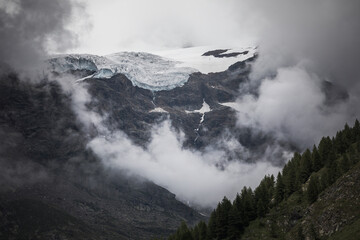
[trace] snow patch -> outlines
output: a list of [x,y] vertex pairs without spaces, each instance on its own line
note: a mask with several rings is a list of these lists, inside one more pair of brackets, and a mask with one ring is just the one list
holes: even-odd
[[238,103],[234,102],[228,102],[224,103],[218,103],[221,105],[229,107],[233,109],[238,112],[240,111],[240,108]]
[[223,47],[217,48],[219,47],[207,46],[201,46],[203,47],[182,48],[182,49],[159,51],[153,53],[168,58],[173,59],[179,62],[177,66],[180,67],[188,67],[196,69],[203,73],[207,74],[211,72],[221,72],[226,70],[232,65],[239,61],[243,61],[255,56],[256,52],[256,47],[231,48],[222,54],[226,54],[240,52],[248,52],[245,54],[240,54],[234,57],[227,57],[219,58],[212,56],[201,56],[206,52],[218,49],[223,49]]
[[205,113],[210,112],[211,110],[210,106],[205,102],[205,99],[203,99],[203,103],[201,108],[198,110],[189,111],[185,110],[186,113],[189,114],[195,113],[199,113],[201,114],[201,118],[198,127],[195,129],[194,129],[197,135],[197,136],[194,141],[196,141],[197,140],[199,136],[198,131],[199,131],[201,126],[205,119]]
[[203,102],[202,107],[198,110],[189,111],[185,110],[186,113],[189,114],[194,113],[198,113],[205,114],[206,112],[210,112],[211,110],[210,106],[204,101],[206,100],[203,100]]
[[157,107],[152,110],[148,112],[152,113],[154,112],[161,113],[167,113],[169,112],[163,109],[164,108]]

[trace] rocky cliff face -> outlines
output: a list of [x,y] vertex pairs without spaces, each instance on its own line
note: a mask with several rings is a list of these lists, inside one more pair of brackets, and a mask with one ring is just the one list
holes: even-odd
[[[248,76],[251,70],[251,64],[254,58],[250,58],[245,61],[236,63],[223,72],[204,74],[198,72],[190,74],[188,80],[183,86],[165,90],[154,91],[135,86],[124,74],[117,74],[108,79],[88,77],[79,84],[87,84],[89,93],[93,96],[94,100],[90,105],[93,111],[107,114],[107,127],[113,130],[119,129],[123,131],[136,143],[143,146],[149,141],[151,127],[156,123],[169,118],[176,129],[185,133],[186,140],[184,146],[190,148],[203,149],[211,145],[224,149],[226,145],[215,144],[227,138],[232,137],[241,145],[260,156],[265,152],[268,146],[274,143],[272,136],[252,132],[250,129],[236,127],[236,111],[225,104],[233,102],[239,97],[239,86],[249,81]],[[236,158],[251,161],[239,152],[230,152],[228,158]],[[209,108],[205,111],[201,110],[205,106]],[[291,145],[286,147],[290,149]]]
[[1,176],[0,201],[0,239],[18,239],[23,238],[48,239],[147,239],[152,236],[165,235],[178,226],[182,220],[193,222],[203,219],[201,215],[176,199],[174,194],[144,179],[128,177],[122,172],[104,168],[97,157],[86,147],[89,136],[83,129],[72,110],[70,97],[64,93],[56,82],[46,81],[35,83],[20,82],[15,74],[6,74],[1,76],[0,85],[0,136],[2,140],[0,151]]

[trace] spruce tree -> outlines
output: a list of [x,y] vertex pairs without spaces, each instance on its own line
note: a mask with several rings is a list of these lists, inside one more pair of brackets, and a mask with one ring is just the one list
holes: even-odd
[[183,220],[179,229],[178,229],[176,233],[176,238],[174,239],[179,240],[193,240],[193,239],[192,235],[185,222]]
[[352,135],[354,142],[356,141],[360,141],[360,124],[358,120],[356,119],[354,126],[352,130]]
[[198,225],[199,233],[199,240],[207,240],[207,227],[205,222],[201,221],[200,222]]
[[241,217],[241,214],[237,206],[234,201],[234,203],[229,211],[228,226],[228,234],[227,232],[228,238],[229,240],[233,240],[238,239],[242,232],[244,227],[243,224]]
[[313,148],[312,153],[311,159],[312,157],[312,163],[313,171],[317,172],[318,171],[322,168],[321,160],[320,155],[316,146],[314,144]]
[[324,165],[328,162],[328,158],[330,153],[332,149],[332,143],[330,138],[328,137],[323,137],[320,142],[319,145],[318,150],[319,152],[322,165]]
[[310,179],[309,184],[307,190],[307,196],[309,203],[312,203],[316,201],[319,191],[318,187],[319,183],[318,178],[316,176],[312,176]]
[[284,198],[285,190],[285,186],[283,180],[283,178],[280,172],[279,172],[277,176],[275,191],[275,200],[278,205]]
[[216,235],[218,239],[224,239],[227,237],[228,225],[228,220],[229,212],[231,208],[232,205],[230,201],[225,197],[224,197],[222,201],[218,206],[217,210],[216,223],[217,221],[216,231]]
[[342,173],[346,173],[349,170],[350,166],[349,157],[348,159],[347,154],[344,154],[340,162],[340,166],[341,170]]
[[208,223],[207,233],[208,239],[213,240],[211,239],[216,239],[216,231],[217,227],[216,220],[217,216],[216,215],[216,210],[213,210],[210,216]]
[[300,182],[302,183],[306,182],[312,171],[311,161],[312,163],[311,156],[311,152],[307,149],[302,156],[301,160],[300,169]]

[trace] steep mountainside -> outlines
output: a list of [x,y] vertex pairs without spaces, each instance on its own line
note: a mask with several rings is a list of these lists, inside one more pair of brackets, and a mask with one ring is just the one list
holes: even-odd
[[183,221],[176,232],[167,239],[171,240],[188,239],[197,240],[230,239],[292,239],[296,240],[307,239],[359,239],[360,235],[359,227],[360,213],[360,206],[359,202],[360,192],[358,186],[360,182],[360,122],[356,120],[353,128],[347,125],[332,138],[323,137],[318,146],[314,146],[312,151],[307,149],[303,154],[295,153],[293,157],[278,174],[275,182],[274,176],[265,176],[258,186],[254,190],[244,187],[232,202],[225,197],[213,211],[207,224],[203,222],[198,223],[195,227],[189,229]]
[[0,137],[2,141],[0,151],[1,176],[0,199],[0,239],[145,239],[158,234],[164,235],[173,229],[183,220],[190,223],[203,218],[197,212],[175,199],[175,195],[156,185],[140,178],[125,177],[121,172],[104,168],[100,161],[86,146],[88,134],[83,131],[71,108],[70,96],[64,94],[56,82],[44,80],[38,83],[28,83],[18,80],[17,76],[12,73],[0,76]]
[[[236,127],[236,111],[229,106],[241,95],[239,88],[248,82],[252,63],[257,59],[254,49],[247,51],[233,51],[223,49],[199,55],[195,63],[207,70],[214,66],[225,71],[201,73],[185,64],[147,53],[119,53],[103,57],[91,55],[74,55],[58,56],[48,61],[50,73],[44,71],[43,78],[32,81],[6,70],[0,76],[0,164],[1,168],[0,181],[0,239],[147,239],[153,236],[168,236],[183,221],[191,225],[206,218],[188,206],[178,201],[174,194],[148,180],[105,166],[87,145],[94,137],[103,137],[95,125],[85,126],[74,106],[74,96],[59,87],[69,85],[85,87],[89,94],[88,102],[82,102],[85,111],[105,116],[103,124],[108,133],[122,131],[138,146],[145,148],[151,139],[151,128],[157,123],[169,118],[174,128],[184,133],[186,141],[181,147],[202,150],[209,146],[225,151],[230,160],[255,161],[265,154],[269,147],[283,145],[268,161],[279,160],[274,164],[283,164],[283,150],[293,149],[292,143],[277,143],[273,136],[249,129]],[[238,147],[229,150],[225,141],[234,139]],[[333,95],[332,85],[327,83],[326,88],[330,99]],[[251,156],[243,154],[242,146],[252,152]],[[343,98],[346,94],[336,94]],[[222,61],[230,65],[221,65]],[[336,102],[337,97],[330,100]]]
[[360,164],[358,164],[336,181],[335,183],[320,194],[318,200],[309,206],[303,203],[299,202],[299,196],[294,196],[292,200],[282,204],[269,213],[265,218],[253,222],[245,232],[242,239],[337,239],[359,239],[360,235],[359,220],[360,222],[360,204],[359,200],[360,194],[359,188],[360,180]]

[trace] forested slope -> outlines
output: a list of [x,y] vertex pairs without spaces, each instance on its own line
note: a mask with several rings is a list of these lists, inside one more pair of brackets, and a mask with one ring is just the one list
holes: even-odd
[[295,153],[293,157],[276,176],[265,176],[257,188],[253,189],[244,187],[232,202],[225,197],[212,212],[208,223],[202,222],[191,228],[184,223],[178,228],[177,232],[170,236],[169,240],[185,239],[190,240],[235,239],[359,239],[360,235],[360,192],[359,188],[360,180],[360,125],[358,119],[352,128],[347,125],[332,138],[328,137],[323,137],[318,146],[313,146],[312,150],[308,149],[302,153]]

